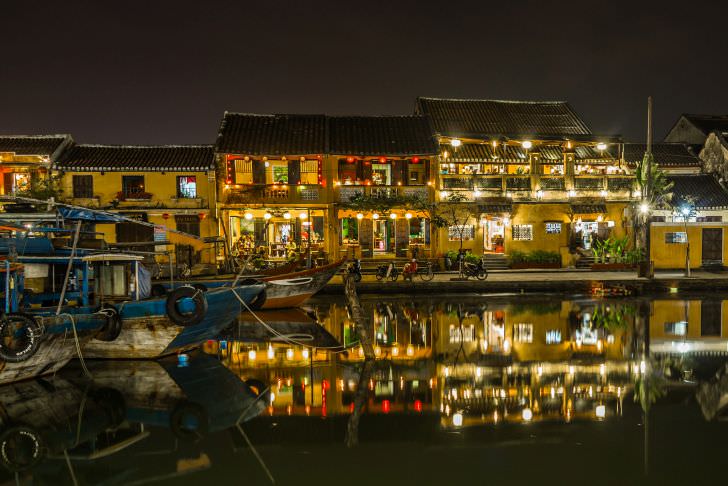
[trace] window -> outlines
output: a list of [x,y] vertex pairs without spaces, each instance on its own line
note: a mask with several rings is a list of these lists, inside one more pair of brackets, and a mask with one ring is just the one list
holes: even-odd
[[665,235],[665,243],[670,244],[680,244],[687,243],[687,232],[666,232]]
[[358,219],[352,217],[348,218],[341,218],[341,227],[342,243],[358,243]]
[[372,164],[372,185],[391,185],[391,164]]
[[681,321],[677,322],[668,322],[664,324],[665,330],[665,334],[669,335],[680,336],[686,336],[688,323],[685,321]]
[[200,221],[198,216],[184,215],[175,215],[176,229],[185,233],[195,236],[200,236]]
[[472,325],[463,325],[462,328],[459,326],[450,325],[449,330],[449,343],[454,344],[452,343],[471,342],[475,341],[475,327]]
[[76,198],[93,198],[93,175],[72,175],[73,197]]
[[132,197],[144,194],[144,176],[122,176],[122,192],[124,197]]
[[546,233],[549,234],[560,234],[562,229],[562,223],[558,222],[547,222],[546,225]]
[[460,241],[461,237],[464,241],[473,240],[474,238],[475,229],[473,225],[454,225],[448,227],[448,241]]
[[525,241],[528,240],[533,240],[533,234],[532,225],[528,224],[524,224],[520,225],[512,225],[512,234],[513,240]]
[[196,176],[177,176],[177,198],[197,198],[196,185]]
[[234,161],[235,167],[235,179],[233,182],[236,184],[253,184],[253,162],[250,160],[245,160],[237,159]]
[[546,344],[557,344],[561,343],[561,331],[559,330],[548,330],[546,333]]
[[275,162],[272,166],[272,175],[274,183],[288,183],[288,166],[286,162],[280,163]]
[[532,343],[533,339],[533,324],[529,323],[518,323],[514,325],[514,341],[518,343]]
[[425,165],[421,162],[415,163],[410,160],[407,164],[407,185],[423,185],[425,182]]
[[409,220],[409,242],[415,244],[422,244],[429,243],[429,237],[428,233],[429,225],[429,221],[424,218],[413,218]]
[[316,160],[307,160],[300,163],[300,180],[301,184],[308,184],[313,185],[318,184],[318,180],[319,162]]

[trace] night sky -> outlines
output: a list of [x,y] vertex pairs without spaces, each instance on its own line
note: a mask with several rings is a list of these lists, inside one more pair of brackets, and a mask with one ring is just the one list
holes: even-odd
[[224,110],[258,113],[411,114],[416,96],[538,100],[568,100],[596,133],[620,133],[628,140],[644,139],[646,96],[655,97],[656,139],[660,140],[681,113],[728,114],[728,1],[688,1],[673,7],[666,2],[516,1],[441,2],[379,1],[161,1],[61,1],[3,0],[0,13],[0,134],[70,133],[80,143],[213,143]]

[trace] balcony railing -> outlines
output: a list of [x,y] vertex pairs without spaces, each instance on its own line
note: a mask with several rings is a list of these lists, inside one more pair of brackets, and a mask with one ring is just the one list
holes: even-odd
[[635,182],[635,177],[608,177],[607,182],[607,186],[609,191],[630,191],[634,188]]
[[577,176],[574,180],[574,187],[577,191],[580,190],[586,190],[590,191],[597,190],[597,191],[605,189],[605,184],[604,177],[585,177]]
[[539,181],[540,190],[557,191],[565,191],[565,181],[564,177],[553,177],[541,177]]
[[320,186],[316,185],[297,185],[275,184],[266,185],[260,184],[254,185],[246,185],[236,186],[226,189],[227,193],[225,200],[227,204],[275,203],[289,204],[319,202],[326,203],[325,191],[322,191]]
[[513,177],[506,177],[506,187],[508,190],[523,191],[527,191],[531,190],[531,181],[530,176],[517,176]]
[[388,199],[398,197],[419,197],[423,199],[428,199],[432,191],[430,187],[426,186],[345,186],[337,187],[335,198],[337,202],[349,202],[351,198],[359,194],[374,198]]

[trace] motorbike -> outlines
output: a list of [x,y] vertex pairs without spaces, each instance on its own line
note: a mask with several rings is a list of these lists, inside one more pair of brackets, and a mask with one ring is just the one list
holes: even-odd
[[404,266],[402,271],[403,279],[413,282],[413,276],[419,276],[422,281],[430,281],[435,277],[431,262],[425,262],[421,263],[413,258],[410,263],[408,263]]
[[361,263],[360,259],[355,259],[354,261],[348,264],[347,269],[347,273],[352,276],[355,282],[360,282],[362,278],[361,267]]
[[467,278],[474,277],[480,280],[485,280],[487,277],[487,270],[485,266],[485,258],[481,257],[476,263],[463,262],[463,275]]
[[386,264],[380,265],[377,268],[376,275],[376,279],[380,281],[384,279],[389,279],[392,281],[396,281],[399,275],[399,271],[394,264],[391,262]]

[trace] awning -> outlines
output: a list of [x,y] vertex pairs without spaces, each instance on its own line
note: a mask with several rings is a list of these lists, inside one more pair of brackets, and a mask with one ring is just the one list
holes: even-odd
[[593,204],[572,204],[571,209],[574,214],[602,214],[607,212],[606,204],[595,203]]
[[121,222],[128,221],[128,219],[120,215],[98,210],[91,210],[62,206],[58,206],[58,211],[64,219],[71,220],[75,220],[95,222]]

